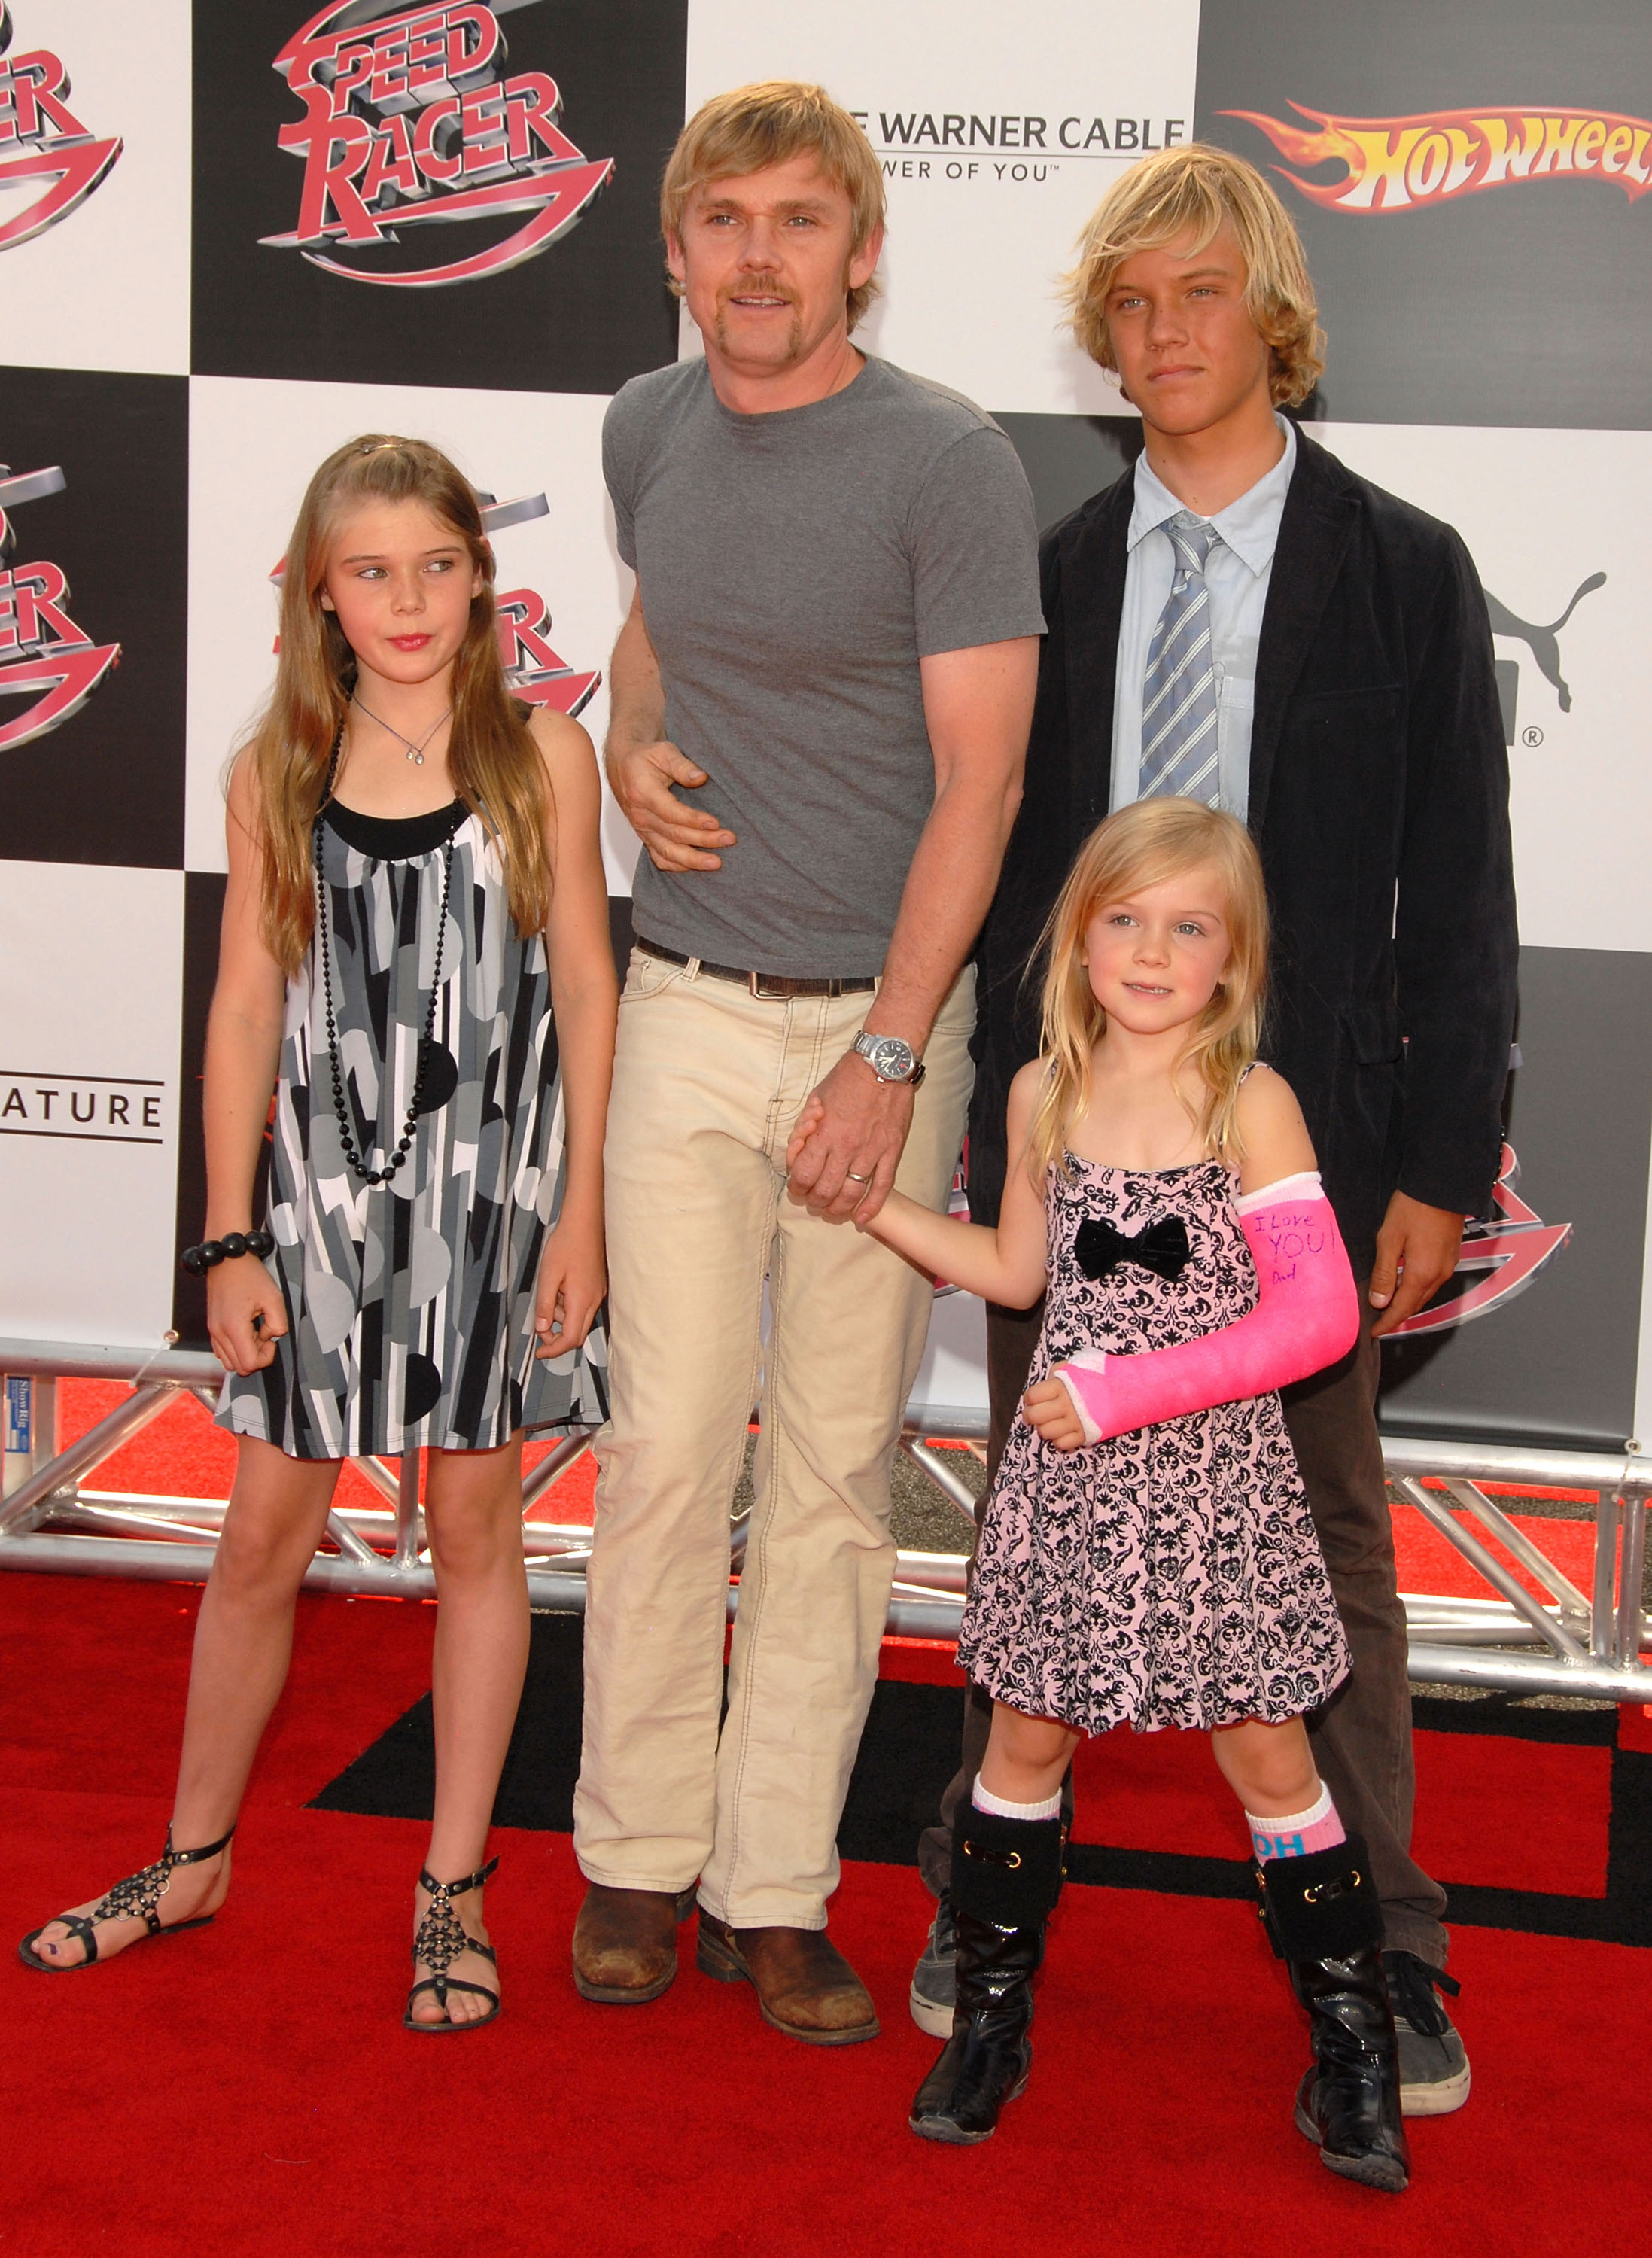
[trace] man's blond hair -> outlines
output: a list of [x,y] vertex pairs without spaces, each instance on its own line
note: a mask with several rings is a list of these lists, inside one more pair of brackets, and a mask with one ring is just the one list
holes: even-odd
[[[819,86],[784,80],[750,84],[710,98],[684,126],[664,171],[659,200],[662,231],[668,240],[680,238],[684,211],[693,191],[720,180],[743,176],[806,154],[813,156],[823,176],[848,196],[852,210],[852,255],[862,250],[885,218],[883,174],[866,135],[853,117]],[[878,289],[873,279],[847,292],[847,326],[852,331],[865,315]],[[680,297],[683,287],[670,277],[670,288]]]
[[1206,250],[1224,225],[1231,226],[1246,264],[1245,305],[1257,330],[1271,348],[1270,395],[1276,405],[1297,406],[1308,396],[1323,371],[1324,336],[1317,323],[1315,300],[1298,231],[1274,190],[1252,165],[1211,144],[1191,143],[1160,152],[1128,169],[1105,196],[1081,237],[1078,265],[1064,280],[1073,330],[1080,346],[1103,367],[1117,372],[1105,304],[1119,267],[1136,252],[1163,248],[1188,235],[1190,254]]

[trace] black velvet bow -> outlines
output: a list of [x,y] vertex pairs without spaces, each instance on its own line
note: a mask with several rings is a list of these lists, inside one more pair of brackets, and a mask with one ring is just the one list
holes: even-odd
[[1133,1236],[1122,1233],[1103,1219],[1090,1218],[1080,1224],[1074,1247],[1079,1267],[1090,1280],[1099,1282],[1121,1262],[1131,1262],[1173,1282],[1188,1260],[1191,1250],[1185,1224],[1178,1216],[1162,1218]]

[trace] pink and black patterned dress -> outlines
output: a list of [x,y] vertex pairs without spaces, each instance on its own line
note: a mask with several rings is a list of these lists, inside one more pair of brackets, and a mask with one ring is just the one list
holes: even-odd
[[[1277,1394],[1188,1415],[1065,1454],[1052,1448],[1018,1416],[1004,1452],[984,1517],[958,1656],[972,1681],[1017,1711],[1055,1717],[1091,1736],[1128,1721],[1138,1730],[1214,1727],[1253,1717],[1277,1723],[1320,1705],[1347,1673],[1349,1655]],[[1256,1303],[1255,1270],[1232,1204],[1237,1178],[1217,1161],[1159,1172],[1129,1171],[1067,1156],[1070,1175],[1053,1166],[1046,1191],[1050,1281],[1044,1324],[1028,1385],[1082,1348],[1138,1353],[1199,1338],[1243,1317]],[[1188,1252],[1177,1275],[1163,1276],[1117,1248],[1159,1225],[1160,1243],[1179,1218]],[[1098,1278],[1085,1275],[1075,1244],[1088,1219],[1096,1218],[1117,1257]]]

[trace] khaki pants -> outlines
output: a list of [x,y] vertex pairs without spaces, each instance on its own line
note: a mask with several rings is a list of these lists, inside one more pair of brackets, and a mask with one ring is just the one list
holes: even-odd
[[[784,1197],[784,1145],[805,1097],[846,1050],[864,1019],[869,996],[762,1001],[737,984],[635,952],[624,993],[606,1150],[611,1417],[595,1445],[600,1470],[585,1618],[584,1743],[574,1807],[576,1854],[588,1879],[614,1886],[679,1892],[698,1878],[700,1903],[735,1926],[822,1927],[839,1872],[835,1834],[877,1670],[896,1555],[890,1529],[890,1463],[923,1351],[932,1296],[930,1282],[852,1225],[822,1223]],[[966,970],[939,1017],[897,1182],[916,1200],[942,1206],[961,1149],[971,1080],[974,971]],[[730,1508],[753,1405],[762,1397],[755,1493],[721,1723]],[[765,1275],[773,1324],[766,1350],[759,1336]]]

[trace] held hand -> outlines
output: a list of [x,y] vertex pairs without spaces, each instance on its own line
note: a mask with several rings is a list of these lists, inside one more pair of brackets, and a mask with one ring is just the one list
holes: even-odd
[[877,1215],[890,1192],[911,1121],[914,1094],[907,1084],[883,1082],[858,1055],[850,1053],[838,1062],[806,1102],[788,1150],[790,1197],[807,1206],[811,1213],[835,1223],[853,1218],[862,1225]]
[[798,1155],[825,1119],[825,1108],[819,1089],[810,1093],[799,1112],[788,1141],[785,1158],[788,1173],[791,1170]]
[[1024,1416],[1046,1443],[1060,1452],[1069,1452],[1083,1445],[1084,1431],[1067,1388],[1056,1378],[1049,1378],[1026,1391],[1021,1402]]
[[606,763],[609,783],[623,813],[644,845],[656,868],[670,872],[720,869],[720,855],[709,850],[734,845],[735,837],[707,812],[689,806],[677,798],[671,786],[698,787],[708,782],[706,773],[667,740],[621,750],[610,746]]
[[1372,1329],[1376,1338],[1389,1334],[1425,1303],[1454,1271],[1460,1253],[1464,1221],[1461,1214],[1429,1205],[1396,1190],[1379,1232],[1368,1297],[1372,1306],[1384,1313]]
[[607,1289],[602,1223],[565,1212],[548,1238],[540,1266],[535,1301],[535,1357],[545,1360],[584,1345]]
[[269,1366],[275,1357],[274,1341],[288,1332],[284,1297],[264,1263],[250,1254],[218,1264],[208,1273],[206,1285],[209,1338],[214,1353],[225,1369],[244,1377]]

